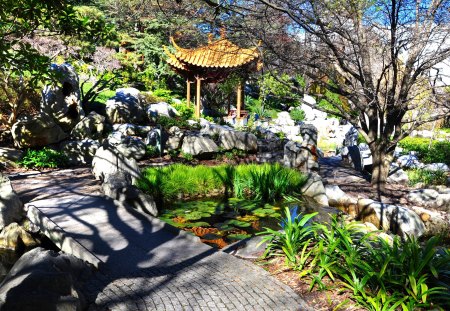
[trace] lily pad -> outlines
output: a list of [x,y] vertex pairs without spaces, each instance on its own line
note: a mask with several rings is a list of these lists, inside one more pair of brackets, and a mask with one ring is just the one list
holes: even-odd
[[235,229],[235,227],[228,225],[230,224],[224,223],[220,222],[222,223],[217,223],[213,225],[213,226],[221,231],[226,231]]
[[222,238],[223,237],[217,234],[211,233],[209,233],[201,237],[202,239],[209,240],[214,240]]
[[238,219],[231,219],[233,220],[228,220],[225,222],[228,226],[229,225],[237,227],[250,227],[251,225],[251,223],[237,220]]
[[184,224],[184,228],[203,227],[211,227],[209,226],[211,225],[206,222],[194,222],[192,223],[186,223]]
[[257,209],[252,211],[252,212],[255,216],[262,217],[266,217],[270,215],[270,216],[277,212],[272,208],[259,208]]
[[249,234],[231,234],[227,236],[228,239],[233,240],[241,240],[251,237],[251,235]]
[[184,214],[183,217],[187,220],[198,220],[205,217],[210,217],[211,215],[211,214],[203,212],[196,211],[192,211],[192,212]]

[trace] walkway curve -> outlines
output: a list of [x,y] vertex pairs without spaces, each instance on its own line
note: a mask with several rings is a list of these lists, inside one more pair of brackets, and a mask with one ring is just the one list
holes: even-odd
[[28,210],[34,210],[37,222],[44,220],[54,225],[53,231],[63,232],[64,238],[59,237],[60,242],[71,239],[80,245],[80,249],[88,251],[102,263],[100,271],[86,283],[83,292],[90,306],[88,310],[302,310],[312,310],[292,289],[278,281],[262,268],[228,254],[213,249],[185,233],[180,233],[157,219],[138,213],[103,196],[99,190],[99,185],[92,177],[87,169],[78,169],[43,173],[27,176],[19,175],[11,177],[13,186],[27,204]]

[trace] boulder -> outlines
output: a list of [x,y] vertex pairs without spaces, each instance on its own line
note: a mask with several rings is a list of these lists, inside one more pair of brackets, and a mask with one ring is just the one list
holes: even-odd
[[104,122],[105,124],[105,117],[93,111],[85,117],[78,123],[74,127],[71,132],[71,136],[76,139],[86,139],[84,138],[98,139],[102,138],[105,127]]
[[62,128],[55,123],[50,116],[44,113],[41,113],[32,117],[25,117],[21,119],[12,126],[12,135],[14,140],[14,144],[19,148],[38,147],[46,146],[50,144],[57,143],[63,140],[68,136],[62,129]]
[[344,140],[344,146],[353,146],[357,145],[358,141],[358,130],[354,127],[353,126],[349,128],[345,135]]
[[23,151],[21,150],[16,149],[7,147],[0,147],[0,161],[10,161],[15,162],[21,159],[23,155]]
[[13,190],[10,181],[7,177],[0,173],[0,230],[6,226],[16,221],[19,221],[23,216],[23,205],[21,201],[17,195]]
[[257,142],[257,138],[254,134],[246,132],[236,131],[222,131],[219,136],[219,144],[224,150],[228,150],[237,149],[252,153],[257,151],[258,146]]
[[165,142],[164,141],[163,137],[161,137],[164,133],[165,132],[162,133],[160,129],[154,128],[148,132],[145,142],[146,145],[156,147],[157,150],[160,154],[162,150]]
[[390,171],[387,180],[388,183],[399,184],[406,184],[409,182],[409,178],[405,171],[401,168],[398,166],[394,164],[391,164]]
[[87,280],[92,274],[91,269],[81,260],[67,254],[58,253],[40,248],[36,248],[21,256],[0,285],[0,310],[19,310],[23,311],[40,310],[44,311],[57,310],[82,310],[87,307],[81,291],[82,286],[82,282]]
[[396,163],[402,168],[419,168],[423,166],[420,162],[417,156],[413,154],[410,154],[406,155],[402,155],[398,157]]
[[284,126],[294,126],[295,124],[290,115],[289,112],[285,111],[281,111],[283,112],[279,112],[276,119],[274,120],[273,121],[275,125]]
[[152,104],[147,107],[146,111],[149,118],[154,117],[163,116],[168,117],[172,117],[179,116],[179,115],[178,111],[169,104],[165,102],[160,102],[156,104]]
[[8,249],[18,251],[20,247],[30,248],[35,246],[38,244],[36,240],[22,227],[18,223],[13,222],[4,228],[0,234],[0,249]]
[[113,124],[120,123],[128,123],[139,124],[145,120],[145,112],[142,107],[140,98],[135,91],[130,91],[130,89],[118,89],[115,96],[111,99],[106,102],[106,118],[109,123]]
[[284,145],[284,155],[283,162],[286,167],[294,168],[298,168],[304,172],[317,171],[319,170],[318,158],[316,153],[314,151],[316,150],[311,150],[309,146],[304,146],[298,143],[290,141]]
[[226,132],[233,130],[234,129],[229,126],[224,126],[211,123],[204,123],[201,129],[200,130],[200,134],[204,136],[210,136],[210,138],[217,137],[221,134],[221,133]]
[[414,206],[409,207],[421,218],[425,225],[425,235],[430,236],[438,235],[443,234],[450,238],[450,214],[446,212],[426,209],[422,207]]
[[123,154],[125,157],[130,158],[130,157],[138,160],[142,159],[145,155],[146,146],[143,140],[138,137],[126,136],[119,132],[112,132],[108,137],[103,143],[103,145],[109,145],[111,149],[114,149]]
[[123,135],[128,136],[133,136],[146,137],[149,132],[154,128],[150,126],[145,126],[137,125],[129,123],[124,123],[126,124],[114,124],[113,127],[113,131],[122,133]]
[[113,149],[109,146],[101,146],[97,151],[92,162],[92,171],[95,178],[104,182],[108,181],[109,177],[117,172],[123,172],[128,173],[131,177],[133,185],[135,184],[137,179],[141,177],[139,166],[134,158],[124,156],[123,154]]
[[302,195],[312,198],[313,200],[323,206],[329,206],[328,197],[327,197],[325,188],[323,184],[322,179],[317,173],[309,173],[308,178],[305,184],[302,186],[301,191]]
[[431,171],[442,171],[447,172],[450,170],[448,166],[444,163],[430,163],[432,164],[427,164],[423,166],[423,170],[424,169]]
[[83,118],[85,114],[81,105],[79,83],[78,75],[70,64],[65,63],[61,65],[52,64],[51,69],[57,73],[57,77],[59,84],[51,85],[47,85],[42,92],[41,111],[47,114],[65,131],[69,131]]
[[137,188],[132,185],[131,177],[128,173],[122,172],[117,172],[114,174],[110,175],[109,179],[104,183],[102,184],[102,188],[105,195],[114,199],[124,204],[126,204],[142,212],[150,215],[155,217],[159,214],[154,200],[152,196],[144,193]]
[[347,206],[351,204],[355,204],[357,203],[357,199],[352,197],[348,195],[343,191],[336,185],[326,185],[325,188],[325,193],[328,199],[329,205],[334,207]]
[[417,214],[403,206],[386,204],[369,199],[359,199],[357,204],[360,212],[357,218],[363,221],[371,222],[376,226],[386,231],[391,231],[396,234],[398,234],[405,238],[408,235],[418,237],[422,236],[425,231],[425,226],[422,220]]
[[179,127],[173,126],[168,130],[168,137],[166,142],[165,143],[165,149],[170,150],[168,151],[180,149],[182,141],[184,137],[184,133]]
[[318,135],[318,131],[316,127],[314,125],[310,124],[305,124],[305,123],[300,126],[300,135],[302,136],[303,140],[302,145],[306,146],[310,145],[311,146],[317,146]]
[[197,135],[191,133],[191,134],[184,137],[181,149],[183,153],[188,154],[195,156],[209,156],[219,151],[219,149],[215,142],[210,138]]
[[98,141],[90,139],[85,139],[81,140],[66,141],[61,143],[60,147],[62,152],[67,156],[69,164],[76,165],[91,164],[94,156],[97,150],[100,147],[100,143]]
[[440,190],[440,191],[432,189],[417,189],[419,190],[414,190],[408,193],[409,194],[405,197],[410,204],[422,207],[434,209],[446,212],[450,212],[450,193],[448,193],[444,190]]

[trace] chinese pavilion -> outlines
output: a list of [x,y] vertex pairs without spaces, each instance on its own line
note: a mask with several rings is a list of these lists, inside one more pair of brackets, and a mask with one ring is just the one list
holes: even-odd
[[[208,83],[213,83],[220,82],[227,78],[232,72],[238,72],[242,76],[251,71],[255,71],[259,70],[261,66],[259,53],[257,47],[248,49],[239,47],[225,38],[224,31],[222,31],[221,38],[214,40],[210,34],[208,44],[203,46],[192,49],[186,49],[178,46],[173,37],[170,38],[173,46],[177,52],[171,53],[168,48],[164,46],[164,50],[168,57],[167,61],[171,68],[187,80],[187,104],[190,105],[190,84],[196,80],[196,95],[195,116],[200,118],[200,99],[201,81]],[[242,81],[240,81],[237,87],[237,109],[236,114],[239,119],[241,117],[242,89]]]

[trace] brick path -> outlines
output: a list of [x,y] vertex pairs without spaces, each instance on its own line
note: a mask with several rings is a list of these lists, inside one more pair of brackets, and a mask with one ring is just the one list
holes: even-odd
[[251,263],[213,249],[184,232],[181,233],[158,220],[138,213],[102,196],[99,192],[99,186],[86,171],[68,171],[31,175],[26,178],[20,176],[12,178],[13,187],[26,202],[31,201],[26,205],[35,213],[36,221],[52,228],[52,232],[58,232],[58,243],[76,254],[80,252],[89,252],[94,261],[98,259],[100,270],[85,285],[83,292],[90,306],[88,310],[313,310],[288,287],[269,275],[265,270]]

